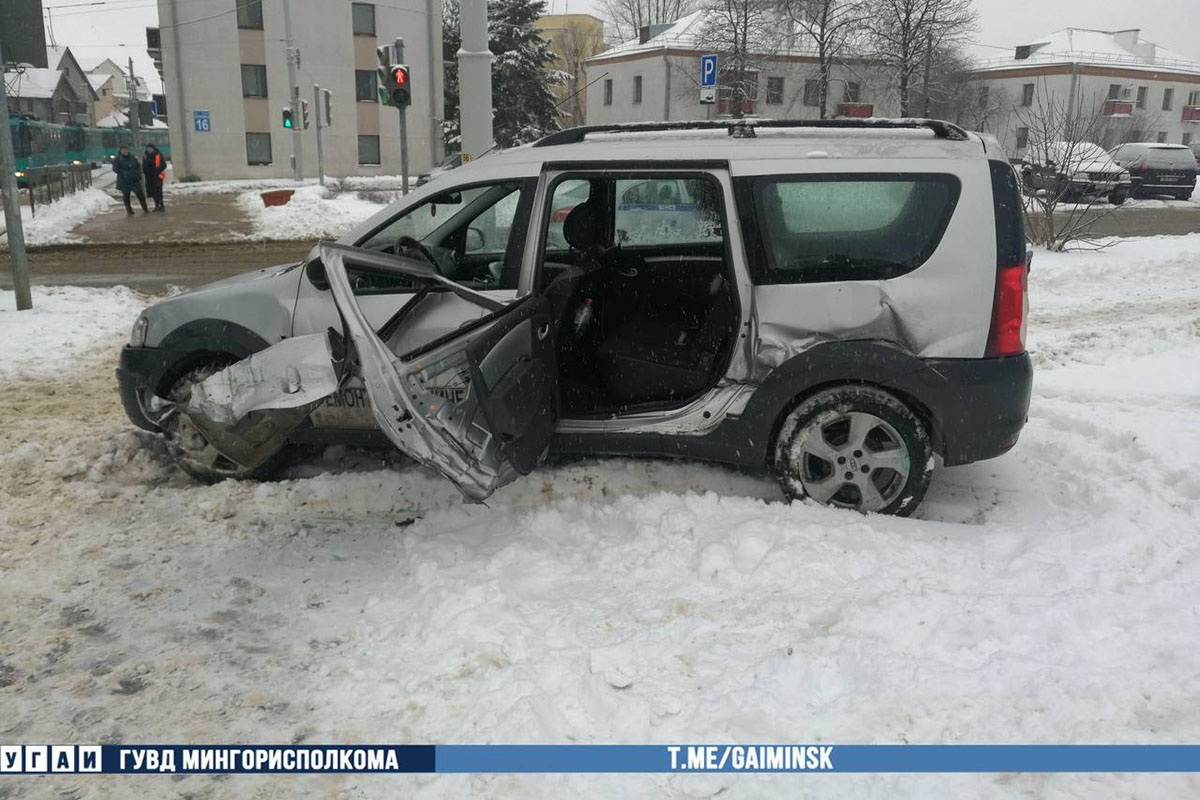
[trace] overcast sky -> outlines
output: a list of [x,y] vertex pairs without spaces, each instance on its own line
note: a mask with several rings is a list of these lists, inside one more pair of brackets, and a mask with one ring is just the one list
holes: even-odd
[[[976,38],[981,44],[1003,48],[1030,41],[1040,35],[1067,26],[1113,30],[1140,27],[1143,37],[1192,58],[1200,59],[1200,0],[1049,0],[975,0],[981,19]],[[153,0],[42,0],[57,44],[70,46],[82,60],[110,57],[122,64],[132,54],[137,72],[149,76],[153,86],[158,86],[157,76],[145,51],[144,28],[157,26],[157,6]],[[598,0],[553,0],[547,10],[596,13]],[[186,9],[180,15],[188,19]]]

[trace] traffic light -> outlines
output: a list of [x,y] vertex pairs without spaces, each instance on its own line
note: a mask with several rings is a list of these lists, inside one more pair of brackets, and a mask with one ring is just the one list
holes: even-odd
[[310,110],[308,101],[302,99],[301,103],[302,117],[302,128],[307,130],[310,126]]
[[393,60],[393,48],[390,44],[377,47],[377,56],[379,63],[377,70],[377,86],[381,104],[392,105],[390,93],[387,89],[390,79],[391,64]]
[[329,127],[332,123],[331,90],[322,90],[322,94],[324,103],[324,126]]
[[285,107],[282,111],[282,115],[283,127],[290,130],[294,128],[293,112],[291,108]]
[[389,72],[389,81],[387,85],[392,104],[400,108],[407,108],[411,102],[411,98],[409,78],[409,68],[405,65],[391,65]]

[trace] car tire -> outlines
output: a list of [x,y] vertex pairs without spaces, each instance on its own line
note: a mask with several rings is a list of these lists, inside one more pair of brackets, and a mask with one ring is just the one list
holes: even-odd
[[1127,198],[1127,194],[1122,191],[1114,191],[1109,194],[1108,200],[1110,204],[1118,206],[1123,204]]
[[[251,469],[244,469],[223,458],[218,458],[209,463],[197,457],[195,444],[189,446],[189,439],[200,434],[182,430],[179,419],[176,415],[162,427],[167,452],[173,463],[193,478],[204,483],[213,484],[229,479],[238,480],[263,480],[272,476],[287,461],[287,446],[283,446],[259,465]],[[184,402],[189,398],[192,385],[203,380],[237,360],[231,357],[215,357],[205,361],[192,364],[171,381],[165,395],[168,399],[178,402]]]
[[1182,201],[1186,201],[1190,199],[1193,192],[1191,191],[1179,192],[1181,193],[1176,194],[1176,198]]
[[932,446],[928,428],[911,408],[893,394],[871,386],[847,385],[822,390],[800,402],[785,418],[776,437],[773,455],[774,474],[785,494],[792,499],[810,498],[818,503],[866,512],[908,516],[916,509],[926,493],[933,470]]

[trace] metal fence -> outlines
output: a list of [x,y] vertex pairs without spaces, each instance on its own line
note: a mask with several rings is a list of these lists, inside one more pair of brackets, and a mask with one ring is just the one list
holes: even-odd
[[23,179],[28,194],[31,211],[36,217],[37,205],[50,203],[74,192],[92,186],[92,173],[90,165],[84,164],[29,168]]

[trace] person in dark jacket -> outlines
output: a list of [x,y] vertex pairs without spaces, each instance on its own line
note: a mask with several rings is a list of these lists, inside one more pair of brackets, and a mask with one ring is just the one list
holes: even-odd
[[148,144],[145,149],[142,165],[147,193],[155,205],[154,212],[164,212],[163,197],[163,185],[165,178],[166,163],[164,158],[153,144]]
[[123,196],[124,204],[129,215],[135,214],[131,204],[131,193],[135,193],[142,207],[143,212],[148,212],[146,200],[141,181],[141,169],[137,159],[130,154],[127,146],[121,146],[118,155],[113,163],[113,170],[117,176],[116,186]]

